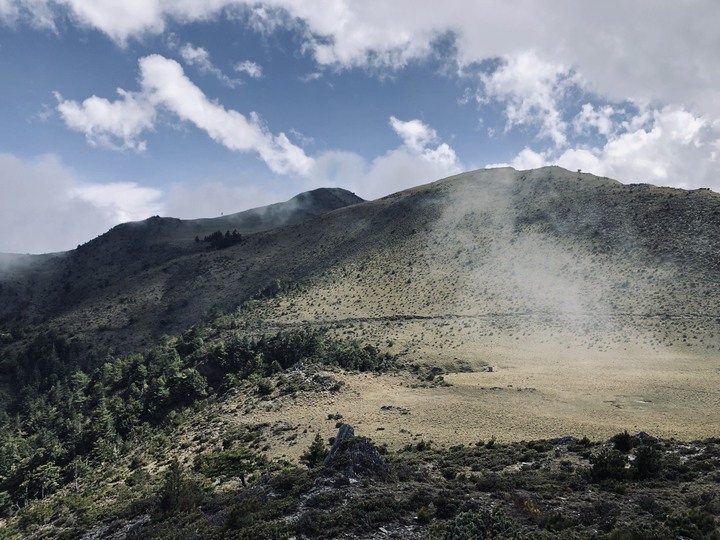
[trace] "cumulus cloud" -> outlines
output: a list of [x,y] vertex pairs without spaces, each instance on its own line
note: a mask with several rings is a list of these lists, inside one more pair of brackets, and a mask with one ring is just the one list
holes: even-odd
[[690,5],[683,2],[664,2],[660,8],[655,0],[611,0],[591,5],[570,0],[540,0],[523,3],[522,10],[513,4],[499,0],[433,2],[429,0],[366,1],[336,0],[268,0],[260,4],[246,0],[178,0],[138,0],[122,2],[111,0],[1,0],[0,15],[6,20],[26,19],[45,25],[67,15],[82,24],[96,28],[121,43],[134,36],[165,31],[167,21],[186,22],[205,20],[237,8],[251,12],[251,19],[269,31],[303,22],[305,46],[320,64],[344,67],[380,65],[396,68],[433,53],[433,45],[440,37],[453,36],[458,66],[465,67],[489,58],[511,57],[529,50],[550,64],[572,66],[588,80],[593,90],[615,102],[628,98],[648,101],[657,100],[667,104],[692,103],[695,114],[711,112],[720,118],[720,102],[717,98],[720,74],[714,67],[720,40],[720,5],[714,0],[693,0]]
[[438,138],[435,130],[426,125],[419,120],[402,121],[391,115],[390,120],[390,125],[406,146],[413,151],[417,153],[422,153],[428,144],[433,142]]
[[306,155],[301,148],[292,144],[284,133],[274,135],[265,127],[256,113],[251,113],[249,119],[237,111],[226,109],[220,105],[209,100],[199,88],[186,76],[178,63],[158,55],[151,55],[140,60],[141,75],[144,91],[150,95],[152,100],[169,110],[182,119],[190,122],[206,132],[214,140],[231,150],[245,152],[252,151],[257,152],[273,172],[283,174],[292,173],[307,174],[312,166],[312,159]]
[[462,166],[452,148],[446,143],[440,142],[436,130],[417,119],[404,121],[392,116],[389,124],[403,142],[400,146],[368,162],[360,156],[350,152],[336,151],[324,152],[316,158],[311,178],[320,185],[326,184],[340,186],[353,191],[363,198],[373,199],[423,183],[429,182],[461,172]]
[[55,94],[58,104],[57,109],[68,128],[83,133],[90,144],[117,150],[128,150],[145,151],[147,142],[139,138],[143,132],[152,128],[155,120],[155,108],[145,95],[117,89],[120,98],[114,102],[94,95],[80,103],[72,100],[65,100],[59,93]]
[[614,131],[615,120],[612,118],[617,116],[621,111],[617,111],[612,105],[604,105],[596,107],[590,103],[586,103],[582,107],[581,111],[573,120],[572,124],[575,132],[581,134],[590,132],[594,130],[602,136],[609,137]]
[[58,95],[58,110],[69,128],[84,133],[91,144],[99,144],[110,148],[144,150],[147,144],[139,138],[143,132],[153,128],[158,108],[162,108],[206,132],[212,139],[233,151],[246,152],[257,152],[272,171],[281,174],[307,174],[312,166],[312,159],[306,155],[303,149],[293,144],[284,133],[273,135],[254,111],[247,117],[236,111],[227,109],[209,99],[185,74],[179,63],[159,55],[152,55],[139,60],[141,92],[133,93],[118,89],[120,99],[113,102],[93,95],[81,103],[64,99]]
[[572,67],[589,81],[592,90],[614,101],[630,98],[648,101],[657,100],[668,104],[693,103],[699,114],[711,110],[720,117],[716,90],[720,85],[720,74],[713,68],[720,41],[716,29],[720,21],[720,6],[713,0],[695,0],[690,8],[684,3],[666,3],[660,8],[651,0],[640,0],[630,3],[614,0],[589,6],[570,0],[541,0],[524,3],[522,9],[501,0],[486,0],[470,3],[463,0],[452,0],[442,3],[426,1],[405,0],[389,3],[377,0],[358,3],[347,0],[325,2],[319,9],[314,1],[277,0],[272,4],[284,6],[292,15],[305,21],[313,35],[324,37],[309,44],[319,63],[352,66],[383,63],[392,68],[401,67],[411,60],[430,55],[438,37],[453,35],[458,66],[465,67],[489,58],[512,58],[532,49],[546,63]]
[[123,43],[132,35],[139,35],[146,32],[153,33],[161,33],[165,28],[165,10],[160,0],[134,0],[122,2],[111,0],[98,0],[91,2],[80,0],[60,0],[53,2],[48,0],[45,4],[64,6],[78,23],[99,29],[118,42]]
[[550,63],[542,60],[534,52],[530,51],[503,59],[501,65],[490,73],[482,73],[480,77],[483,88],[477,99],[481,102],[492,100],[500,103],[505,107],[506,131],[515,126],[530,125],[539,125],[539,137],[548,137],[559,148],[567,143],[566,131],[567,127],[562,114],[565,95],[568,90],[580,84],[578,76],[570,71],[564,65]]
[[238,63],[234,66],[234,70],[240,73],[244,73],[252,78],[261,78],[263,75],[262,66],[252,61],[246,60]]
[[187,65],[194,66],[198,68],[201,72],[212,75],[226,85],[233,88],[242,82],[231,78],[224,74],[218,67],[214,65],[207,50],[201,47],[196,47],[189,42],[180,48],[180,54]]
[[48,155],[27,160],[10,154],[0,154],[0,189],[4,195],[0,199],[0,229],[13,233],[0,236],[0,252],[44,253],[71,249],[105,232],[111,227],[122,221],[144,219],[161,211],[159,191],[130,183],[92,184],[80,181],[74,171],[63,165],[57,157]]
[[[613,121],[610,115],[600,115],[602,125],[609,135],[600,147],[580,146],[559,152],[552,148],[536,151],[526,147],[509,164],[494,164],[489,166],[510,165],[518,169],[529,169],[551,164],[556,164],[571,170],[578,169],[627,182],[642,182],[686,188],[710,187],[720,192],[720,183],[716,173],[717,156],[720,149],[720,126],[683,109],[666,107],[647,111],[642,111],[629,120]],[[591,119],[591,124],[598,120],[589,107],[583,107],[581,123]],[[692,164],[692,171],[688,170],[688,164]]]
[[428,163],[436,164],[443,168],[452,169],[458,166],[458,160],[455,151],[446,143],[440,143],[435,148],[430,146],[438,140],[437,132],[434,129],[418,120],[402,121],[391,115],[390,122],[393,129],[402,140],[404,144],[411,153],[421,158]]

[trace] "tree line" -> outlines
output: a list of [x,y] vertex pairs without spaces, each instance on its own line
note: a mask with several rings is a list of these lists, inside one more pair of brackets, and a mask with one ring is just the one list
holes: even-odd
[[212,395],[248,380],[258,380],[291,367],[300,362],[328,364],[359,371],[387,369],[393,365],[394,357],[356,341],[334,339],[322,330],[306,329],[257,337],[236,333],[206,344],[201,327],[193,327],[178,337],[169,338],[141,353],[99,360],[84,354],[72,341],[53,332],[36,337],[21,355],[0,361],[0,373],[17,392],[5,391],[0,397],[0,516],[32,499],[43,498],[76,479],[79,468],[109,460],[130,451],[134,440],[169,422],[176,413]]
[[[232,233],[228,230],[223,234],[219,229],[209,235],[205,236],[202,241],[208,243],[211,249],[223,249],[242,243],[242,235],[237,230],[233,230]],[[195,242],[199,244],[200,240],[199,236],[195,236]]]

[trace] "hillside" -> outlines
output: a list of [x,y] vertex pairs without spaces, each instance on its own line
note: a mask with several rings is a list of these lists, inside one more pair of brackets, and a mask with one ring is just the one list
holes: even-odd
[[[222,233],[235,231],[242,236],[296,224],[342,207],[363,201],[347,190],[322,188],[301,194],[288,201],[216,218],[189,220],[155,217],[139,222],[121,224],[95,239],[69,252],[36,256],[0,254],[0,322],[6,328],[30,325],[69,312],[75,314],[85,328],[106,327],[108,323],[96,315],[88,305],[98,302],[126,303],[128,295],[119,300],[119,290],[131,296],[162,295],[166,293],[147,282],[158,282],[157,273],[168,273],[166,264],[189,257],[201,258],[208,250],[208,243],[194,241],[218,231]],[[145,312],[152,316],[154,329],[158,324],[158,309],[168,307],[159,305],[162,298],[150,298],[148,304],[144,302],[128,316],[144,319]],[[146,283],[149,290],[138,289]]]
[[[9,414],[0,470],[13,501],[21,499],[23,481],[33,486],[35,499],[45,497],[45,483],[33,475],[38,466],[56,465],[65,483],[56,480],[51,492],[72,481],[74,463],[104,463],[92,481],[108,490],[107,478],[144,472],[153,481],[142,489],[157,490],[170,454],[196,473],[223,451],[251,452],[255,478],[247,489],[279,497],[275,484],[262,484],[261,475],[295,465],[319,434],[321,441],[336,435],[341,419],[391,453],[393,479],[418,463],[413,455],[402,454],[408,447],[424,452],[431,439],[440,454],[422,454],[434,495],[408,512],[429,504],[446,526],[469,502],[437,514],[437,471],[454,459],[446,449],[478,446],[481,440],[504,445],[496,463],[479,451],[461,452],[459,476],[522,473],[525,461],[553,474],[551,492],[569,484],[584,498],[601,447],[588,442],[571,452],[557,449],[555,459],[528,457],[517,441],[587,436],[602,441],[626,429],[668,439],[709,441],[692,445],[664,442],[667,489],[675,490],[685,477],[671,457],[683,451],[697,456],[698,478],[712,483],[717,466],[715,443],[720,380],[717,357],[720,346],[720,195],[707,190],[684,191],[642,184],[624,185],[609,179],[551,167],[530,171],[495,169],[467,173],[363,203],[342,190],[319,190],[266,210],[191,222],[162,217],[120,226],[71,252],[34,258],[18,257],[1,281],[0,372],[7,387],[1,401]],[[219,250],[201,239],[215,231],[232,230],[242,237]],[[503,506],[527,495],[527,480],[512,477]],[[566,525],[580,534],[601,525],[576,514]],[[510,510],[526,532],[544,526],[518,515],[531,510]],[[297,525],[298,507],[282,507],[277,515]],[[292,530],[320,537],[321,524],[307,524]],[[246,489],[236,473],[222,489]],[[301,498],[320,495],[303,484],[294,494]],[[711,500],[703,513],[718,515]],[[421,529],[410,528],[399,537],[411,537]],[[139,520],[144,510],[124,509]],[[562,443],[543,443],[544,452]],[[668,531],[683,527],[663,522]],[[32,270],[17,270],[20,261]]]
[[[358,200],[346,192],[321,190],[263,210],[247,212],[209,222],[153,218],[139,224],[124,224],[74,251],[52,258],[17,286],[3,282],[4,331],[19,325],[28,333],[51,328],[71,337],[80,353],[97,358],[147,347],[162,334],[177,332],[218,313],[235,311],[251,298],[271,298],[251,315],[262,318],[265,330],[305,324],[329,325],[422,363],[430,363],[454,371],[499,367],[490,386],[517,385],[538,390],[519,399],[536,424],[525,436],[568,431],[572,421],[557,409],[547,423],[537,418],[538,398],[591,412],[581,426],[591,434],[604,433],[619,414],[634,425],[638,406],[665,435],[702,434],[714,423],[708,412],[717,396],[718,370],[711,359],[720,346],[717,299],[720,295],[720,196],[707,190],[688,191],[622,183],[552,167],[532,171],[497,169],[463,174],[374,201],[338,208]],[[244,235],[242,243],[216,251],[192,238],[233,222]],[[455,375],[458,388],[467,384],[475,405],[482,408],[493,401],[471,389],[486,385],[477,374]],[[27,294],[18,305],[6,300],[24,286]],[[666,401],[681,406],[667,421]],[[557,376],[566,380],[567,393],[556,387]],[[491,426],[499,434],[505,421],[500,419]],[[257,224],[259,214],[269,216],[265,227]],[[305,207],[286,221],[278,217]],[[577,395],[591,396],[590,402],[577,402]]]

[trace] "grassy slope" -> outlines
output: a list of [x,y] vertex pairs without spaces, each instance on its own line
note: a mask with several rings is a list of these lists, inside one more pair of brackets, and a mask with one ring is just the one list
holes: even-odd
[[[398,354],[409,364],[440,366],[454,373],[443,375],[453,386],[419,384],[416,375],[341,375],[347,384],[339,394],[300,393],[294,398],[278,395],[262,401],[242,393],[228,399],[178,437],[190,454],[207,431],[215,434],[201,444],[211,451],[225,433],[263,423],[276,427],[289,418],[292,432],[275,431],[262,442],[265,454],[294,461],[318,431],[328,437],[335,428],[327,415],[339,413],[361,433],[396,450],[428,438],[446,446],[471,444],[494,435],[502,442],[575,434],[601,439],[624,429],[689,439],[718,435],[715,415],[720,379],[716,359],[720,336],[716,307],[720,202],[717,193],[622,185],[608,180],[550,168],[527,172],[501,170],[472,173],[324,215],[309,222],[249,236],[245,244],[218,252],[199,251],[139,270],[132,277],[96,290],[48,324],[89,340],[98,356],[123,341],[132,348],[150,343],[154,335],[182,327],[220,307],[232,309],[276,279],[302,285],[239,313],[236,324],[248,331],[271,331],[303,325],[331,325],[338,335],[361,338]],[[559,486],[552,483],[544,496],[555,497]],[[669,510],[679,502],[662,499]]]
[[[411,430],[448,442],[460,431],[463,443],[494,434],[505,441],[575,433],[604,438],[626,426],[670,437],[692,438],[718,434],[715,415],[720,377],[716,361],[720,338],[716,300],[718,296],[718,195],[707,191],[690,192],[646,186],[626,186],[606,180],[552,168],[527,173],[502,170],[463,175],[343,211],[366,232],[337,264],[308,280],[302,290],[267,303],[259,312],[265,322],[283,328],[303,324],[330,324],[341,334],[360,337],[416,362],[445,367],[451,371],[474,370],[445,377],[455,386],[423,393],[391,379],[364,384],[358,401],[333,403],[374,430],[386,421],[378,412],[383,399],[417,412],[402,423]],[[314,404],[302,404],[292,411],[316,422],[326,411]],[[398,429],[380,435],[385,442],[402,444],[405,440]]]
[[[114,278],[101,287],[67,278],[79,296],[45,326],[57,327],[84,345],[87,354],[97,357],[146,346],[163,334],[176,332],[220,309],[231,311],[267,286],[300,283],[302,287],[263,304],[250,318],[271,329],[303,324],[334,325],[339,333],[361,338],[419,363],[478,371],[493,365],[494,372],[451,375],[455,387],[428,395],[398,387],[391,379],[380,383],[384,391],[419,412],[413,431],[432,433],[436,439],[448,440],[469,423],[468,440],[493,434],[505,440],[577,433],[603,438],[625,427],[651,430],[659,435],[692,438],[716,434],[714,411],[720,385],[716,356],[720,342],[716,300],[720,295],[718,275],[720,256],[720,195],[704,190],[691,192],[643,185],[625,186],[614,181],[552,167],[534,171],[494,170],[468,173],[369,202],[339,209],[303,223],[249,235],[242,245],[211,252],[189,241],[188,253],[157,263],[139,256],[117,265],[97,251],[75,254],[78,280],[99,280],[95,265],[131,276]],[[367,388],[355,412],[360,419],[375,426],[382,421]],[[321,418],[325,411],[313,407],[314,415]],[[163,257],[163,250],[153,249],[153,256]]]
[[[666,538],[682,534],[691,538],[716,538],[720,501],[716,492],[720,454],[717,438],[701,442],[653,441],[643,437],[626,440],[636,448],[624,454],[606,454],[610,445],[569,438],[564,440],[503,443],[490,438],[463,443],[464,432],[446,443],[407,429],[418,412],[395,405],[383,412],[385,429],[370,432],[371,425],[356,425],[357,434],[368,434],[378,445],[385,431],[398,424],[408,438],[406,444],[384,450],[387,472],[349,476],[332,467],[296,465],[299,452],[307,450],[315,433],[334,434],[341,422],[355,421],[334,408],[339,403],[359,404],[356,395],[366,382],[365,375],[307,363],[269,378],[269,391],[254,377],[171,415],[165,425],[156,429],[144,428],[142,437],[130,440],[114,457],[98,462],[89,457],[79,461],[77,485],[72,478],[52,496],[30,503],[0,525],[0,536],[7,538],[185,538],[287,538],[291,536],[374,538],[391,533],[397,538],[478,538],[476,527],[490,527],[512,538]],[[202,357],[230,338],[246,320],[242,317],[221,316],[201,331],[205,343],[190,356]],[[412,373],[403,368],[385,375],[432,392],[426,372]],[[311,402],[323,404],[328,414],[316,422],[288,411]],[[645,469],[649,476],[637,477],[639,452],[644,447],[653,447],[658,465]],[[180,465],[177,483],[168,481],[174,459]],[[602,467],[610,456],[621,461],[618,467]],[[275,411],[286,413],[281,418],[257,417]],[[167,502],[168,485],[176,496]],[[169,346],[179,346],[182,340],[170,341]],[[635,464],[625,468],[629,455]]]

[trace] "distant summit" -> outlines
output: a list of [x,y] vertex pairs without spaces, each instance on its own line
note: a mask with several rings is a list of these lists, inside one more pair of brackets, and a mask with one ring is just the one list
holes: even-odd
[[[73,250],[53,254],[31,255],[0,253],[0,323],[24,324],[30,319],[66,311],[116,286],[125,291],[132,291],[149,273],[151,282],[156,271],[187,258],[203,254],[210,246],[207,242],[197,241],[217,234],[246,237],[284,227],[299,225],[306,221],[345,207],[365,202],[352,192],[338,188],[320,188],[297,195],[286,201],[218,217],[189,220],[156,216],[140,221],[119,224],[105,233]],[[157,297],[153,294],[153,303],[166,295]]]
[[340,188],[320,188],[310,191],[301,193],[287,201],[214,218],[193,220],[188,222],[188,226],[197,228],[198,233],[201,237],[216,230],[236,230],[242,234],[246,234],[274,229],[278,227],[297,224],[314,217],[345,207],[360,203],[365,201],[351,192]]

